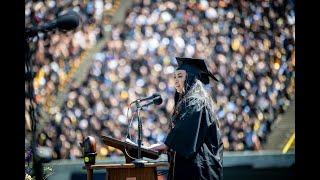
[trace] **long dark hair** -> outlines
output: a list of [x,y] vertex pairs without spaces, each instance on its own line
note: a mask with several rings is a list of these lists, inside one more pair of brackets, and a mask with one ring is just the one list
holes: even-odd
[[183,95],[181,92],[181,94],[176,91],[174,97],[174,108],[186,93],[187,95],[187,93],[194,84],[196,81],[196,79],[199,79],[198,75],[191,73],[189,73],[186,71],[187,72],[186,77],[184,84],[185,93],[184,91]]
[[[184,99],[189,97],[190,95],[190,90],[194,85],[196,82],[196,80],[199,80],[199,74],[193,73],[191,71],[191,73],[187,71],[186,78],[185,82],[184,83],[185,92],[183,93],[179,93],[176,91],[174,95],[174,107],[171,118],[170,119],[171,123],[170,126],[174,125],[176,120],[180,118],[179,117],[177,117],[181,115],[180,111],[182,106],[180,104]],[[209,108],[209,112],[211,116],[215,119],[217,119],[217,117],[215,116],[213,111],[212,108]],[[213,104],[212,99],[209,94],[207,95],[210,97],[206,97],[211,99],[211,104],[212,102]],[[219,123],[220,122],[216,121],[217,126],[219,127]],[[200,80],[201,84],[203,83]],[[206,104],[210,106],[212,105]],[[188,97],[184,97],[187,96],[189,96]],[[201,103],[200,101],[199,103]]]
[[179,93],[176,91],[175,90],[174,99],[174,109],[173,111],[172,116],[173,122],[175,118],[174,118],[179,112],[179,108],[177,106],[179,102],[190,89],[194,84],[196,81],[197,78],[198,80],[198,75],[192,73],[188,73],[188,71],[185,72],[187,72],[186,77],[184,84],[184,86],[185,92],[183,93]]

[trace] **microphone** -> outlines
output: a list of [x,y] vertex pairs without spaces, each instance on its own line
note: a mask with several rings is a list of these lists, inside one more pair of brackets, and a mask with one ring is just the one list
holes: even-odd
[[136,102],[140,102],[148,100],[152,100],[150,99],[154,100],[156,98],[160,97],[161,99],[161,95],[158,93],[154,93],[154,94],[148,97],[140,99],[138,99],[132,102],[131,104]]
[[56,28],[60,30],[65,30],[65,31],[74,29],[79,25],[80,19],[79,15],[74,11],[69,11],[69,12],[65,14],[60,16],[56,19],[38,27],[35,27],[27,28],[26,31],[27,36],[34,36],[39,32],[47,32],[56,29]]
[[156,96],[155,99],[154,97],[152,101],[141,106],[144,107],[148,106],[152,104],[159,105],[163,102],[161,95]]
[[162,97],[161,96],[160,94],[159,96],[155,97],[157,98],[154,98],[152,102],[156,105],[160,105],[163,101]]

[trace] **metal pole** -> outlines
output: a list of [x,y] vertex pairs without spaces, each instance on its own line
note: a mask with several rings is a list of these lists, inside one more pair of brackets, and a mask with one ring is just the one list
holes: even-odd
[[137,101],[136,104],[137,109],[138,123],[138,158],[132,162],[138,167],[143,167],[144,165],[144,163],[148,162],[144,160],[142,160],[141,152],[142,140],[142,124],[140,116],[140,111],[142,110],[143,106],[140,105],[139,101]]
[[138,113],[137,111],[138,119],[138,159],[141,159],[141,148],[142,138],[141,140],[142,134],[142,125],[140,117],[140,108],[137,109]]

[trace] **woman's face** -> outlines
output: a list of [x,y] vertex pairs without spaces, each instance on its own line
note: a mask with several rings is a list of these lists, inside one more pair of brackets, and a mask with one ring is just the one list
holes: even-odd
[[184,70],[178,70],[174,73],[175,87],[177,92],[180,93],[180,94],[185,92],[184,85],[184,83],[186,79],[186,71]]

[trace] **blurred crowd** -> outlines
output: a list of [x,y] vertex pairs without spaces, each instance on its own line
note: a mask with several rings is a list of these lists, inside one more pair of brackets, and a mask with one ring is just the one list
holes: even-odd
[[83,84],[72,83],[70,91],[63,106],[52,113],[52,118],[44,127],[39,139],[39,144],[51,148],[54,152],[54,159],[74,159],[83,156],[79,144],[85,136],[92,135],[98,140],[97,148],[99,157],[112,156],[118,156],[120,151],[106,146],[101,142],[100,135],[107,135],[124,140],[128,134],[134,141],[137,137],[137,121],[134,115],[134,104],[130,109],[129,104],[136,99],[148,96],[155,92],[159,92],[164,100],[160,106],[151,106],[141,113],[141,117],[143,124],[143,144],[147,146],[154,143],[163,141],[168,133],[170,118],[174,104],[173,100],[174,88],[173,73],[176,67],[175,57],[192,57],[205,59],[212,73],[219,77],[219,82],[212,82],[206,87],[213,97],[214,103],[214,109],[219,120],[225,151],[261,150],[270,131],[270,127],[277,117],[286,111],[295,93],[295,61],[294,57],[295,35],[295,21],[294,2],[282,0],[253,2],[228,0],[210,1],[203,0],[197,1],[161,1],[136,0],[126,15],[125,23],[113,27],[111,39],[106,44],[102,51],[94,55],[94,61],[90,69],[88,77]]
[[[32,63],[32,70],[35,74],[33,81],[35,99],[36,103],[34,105],[38,116],[41,108],[44,112],[49,110],[48,106],[50,101],[57,95],[57,93],[64,84],[70,77],[72,71],[79,66],[82,61],[83,56],[90,48],[94,47],[97,41],[104,37],[103,21],[105,20],[103,12],[113,8],[114,0],[29,0],[25,0],[25,27],[27,28],[40,26],[50,22],[58,18],[58,16],[65,14],[71,11],[75,11],[80,16],[80,25],[74,30],[66,32],[56,31],[56,30],[46,33],[40,33],[35,37],[29,40],[30,52],[32,55],[31,59]],[[26,124],[26,129],[31,129],[31,121],[29,113],[30,101],[28,97],[28,88],[26,84],[25,112]],[[26,144],[29,144],[30,139],[26,137]],[[28,130],[26,136],[30,135]]]
[[[69,0],[46,0],[42,1],[32,0],[27,0],[25,3],[25,27],[37,27],[54,20],[59,16],[69,12],[70,11],[74,11],[78,13],[80,17],[80,24],[78,28],[69,32],[54,31],[47,33],[39,33],[39,35],[31,40],[30,45],[32,55],[32,61],[33,65],[32,69],[35,73],[34,81],[35,97],[37,103],[39,107],[43,108],[46,104],[51,96],[55,96],[59,89],[59,85],[68,80],[70,71],[80,64],[83,53],[95,45],[97,41],[103,37],[103,28],[102,24],[103,18],[103,11],[112,8],[112,0],[77,0],[73,1]],[[29,99],[26,99],[27,104],[29,104]]]

